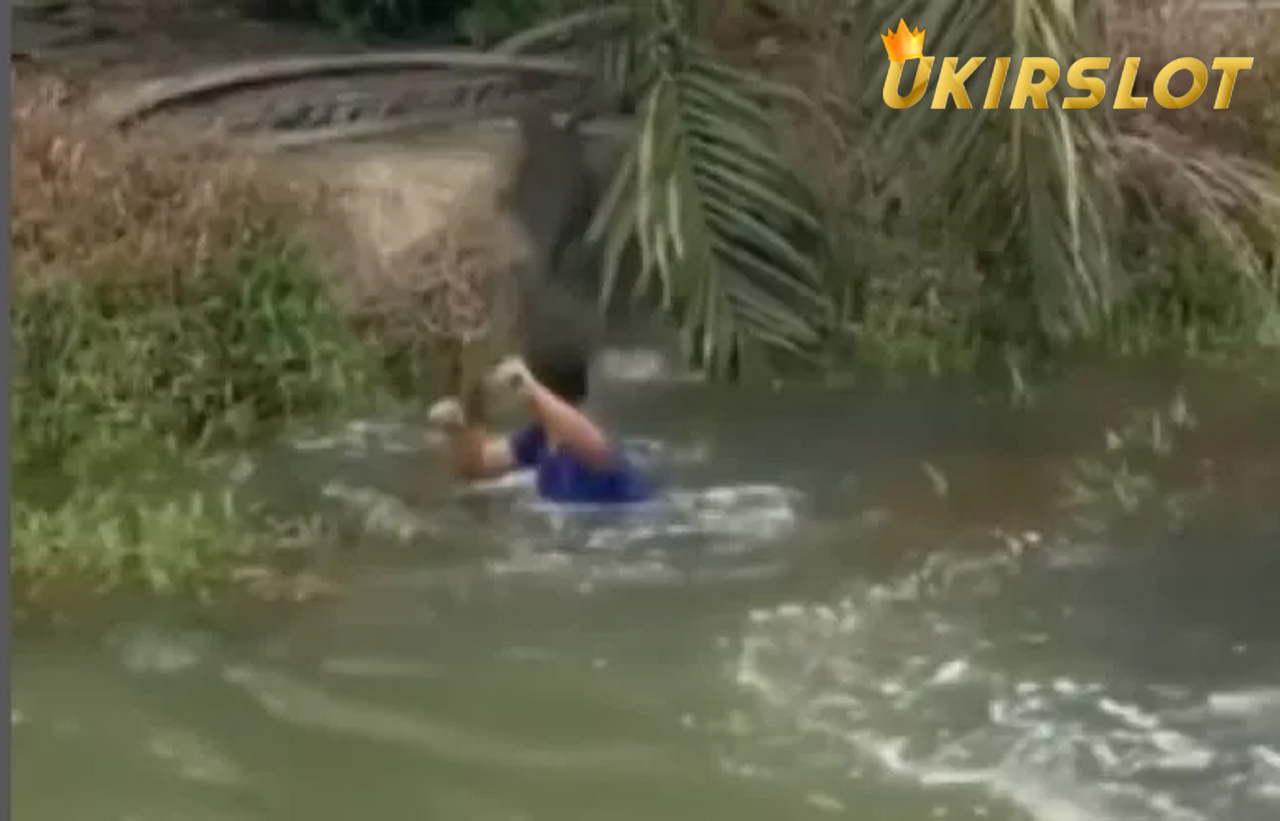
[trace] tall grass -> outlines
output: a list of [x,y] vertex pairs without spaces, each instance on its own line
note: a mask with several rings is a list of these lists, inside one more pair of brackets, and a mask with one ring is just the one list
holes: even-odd
[[14,174],[12,219],[14,371],[11,436],[15,477],[15,539],[11,572],[20,600],[37,601],[50,591],[134,584],[162,593],[215,577],[257,540],[257,518],[200,467],[199,455],[229,444],[249,443],[297,417],[344,410],[369,400],[382,385],[374,352],[352,331],[307,253],[304,228],[317,200],[268,176],[251,163],[205,147],[123,138],[78,115],[65,87],[50,80],[11,78],[15,94],[11,164]]

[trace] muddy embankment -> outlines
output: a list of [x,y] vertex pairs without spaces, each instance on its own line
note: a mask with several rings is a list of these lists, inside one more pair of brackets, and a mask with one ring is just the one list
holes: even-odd
[[[599,119],[584,125],[581,155],[568,163],[524,139],[512,116],[531,111],[551,112],[558,118],[584,104],[591,82],[574,61],[559,55],[517,55],[419,47],[394,51],[356,51],[349,42],[283,23],[254,20],[196,0],[163,8],[143,0],[70,4],[31,0],[15,8],[15,64],[64,77],[80,89],[79,97],[114,126],[175,139],[209,140],[267,157],[269,165],[304,184],[320,183],[331,195],[345,224],[340,232],[328,232],[326,254],[356,272],[387,271],[431,237],[448,234],[462,211],[473,225],[478,211],[492,210],[495,227],[513,202],[524,225],[535,233],[565,230],[564,218],[546,216],[580,211],[581,190],[599,191],[616,166],[628,126],[620,118]],[[541,170],[504,204],[522,163]],[[510,245],[509,233],[496,228],[490,246]],[[562,239],[533,236],[533,245],[558,248]],[[495,264],[512,256],[509,248],[495,255]]]

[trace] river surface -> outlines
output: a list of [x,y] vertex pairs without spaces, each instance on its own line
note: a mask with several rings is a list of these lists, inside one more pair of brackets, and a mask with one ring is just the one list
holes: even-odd
[[1042,391],[1029,411],[958,387],[761,392],[714,390],[685,381],[623,379],[618,366],[597,397],[600,414],[626,433],[670,491],[663,503],[624,515],[540,509],[520,480],[461,491],[446,480],[432,436],[394,415],[292,440],[252,462],[265,498],[317,512],[343,536],[329,560],[339,592],[307,605],[244,621],[131,615],[95,637],[19,637],[13,656],[13,806],[16,821],[172,821],[405,819],[454,821],[928,819],[1249,821],[1280,818],[1280,404],[1274,394],[1181,373],[1084,371]]

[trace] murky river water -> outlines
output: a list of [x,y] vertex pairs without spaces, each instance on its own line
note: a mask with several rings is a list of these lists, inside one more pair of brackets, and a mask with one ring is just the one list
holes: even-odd
[[664,504],[623,516],[539,510],[519,483],[460,494],[444,480],[431,438],[409,425],[363,422],[327,439],[299,440],[262,460],[257,478],[343,525],[340,594],[245,628],[154,617],[117,623],[100,639],[20,639],[14,654],[14,816],[18,821],[278,819],[699,819],[1083,819],[1269,819],[1280,817],[1280,457],[1275,398],[1203,381],[1188,386],[1184,405],[1167,378],[1088,374],[1042,396],[1036,411],[1017,413],[950,388],[747,395],[676,383],[610,384],[601,392],[601,412],[634,438],[673,491]]

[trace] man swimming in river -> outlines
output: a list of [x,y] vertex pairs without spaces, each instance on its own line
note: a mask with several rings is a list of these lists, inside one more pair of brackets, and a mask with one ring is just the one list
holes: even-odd
[[437,403],[428,415],[432,423],[446,430],[450,458],[455,475],[471,481],[494,478],[517,469],[534,469],[538,492],[547,501],[582,504],[615,504],[645,501],[652,496],[649,483],[608,436],[579,409],[587,394],[589,368],[582,357],[535,357],[530,365],[514,355],[499,364],[490,377],[490,384],[516,392],[535,419],[508,436],[496,436],[466,419],[458,399],[450,398]]

